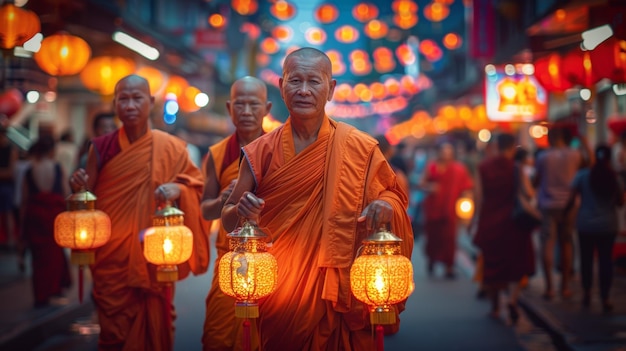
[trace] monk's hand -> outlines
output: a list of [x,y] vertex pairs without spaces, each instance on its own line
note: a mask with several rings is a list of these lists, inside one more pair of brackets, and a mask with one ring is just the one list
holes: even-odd
[[70,187],[74,193],[77,192],[82,189],[87,189],[87,184],[89,177],[85,170],[83,168],[79,168],[70,176],[69,183]]
[[254,223],[258,223],[258,218],[261,212],[265,205],[265,203],[263,199],[256,197],[253,193],[246,191],[242,196],[239,201],[237,205],[237,212],[240,217],[243,217]]
[[180,189],[178,183],[164,183],[159,186],[155,191],[155,198],[158,203],[172,202],[176,200],[180,197]]
[[220,195],[221,205],[225,204],[227,200],[230,196],[233,190],[236,183],[236,179],[234,180],[232,180],[228,187],[221,192]]
[[362,211],[361,215],[358,219],[358,222],[366,221],[366,227],[368,231],[372,231],[378,229],[382,227],[391,221],[393,213],[393,209],[391,205],[387,202],[383,200],[374,200]]

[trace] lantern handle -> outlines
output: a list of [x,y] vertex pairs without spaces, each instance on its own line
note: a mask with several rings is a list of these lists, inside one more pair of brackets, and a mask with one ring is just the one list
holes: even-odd
[[362,251],[365,246],[366,245],[361,245],[357,250],[355,258],[359,257],[360,256]]

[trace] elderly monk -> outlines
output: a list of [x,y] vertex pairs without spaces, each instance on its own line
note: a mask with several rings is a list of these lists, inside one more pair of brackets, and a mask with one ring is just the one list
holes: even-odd
[[110,241],[96,251],[96,262],[90,267],[94,282],[93,295],[101,328],[98,350],[173,350],[173,329],[169,322],[171,318],[164,311],[173,312],[164,289],[156,280],[156,268],[144,259],[142,247],[142,231],[152,225],[152,217],[158,205],[168,201],[175,202],[185,214],[185,225],[191,229],[194,235],[193,257],[185,264],[179,266],[179,277],[184,278],[191,270],[195,275],[207,271],[209,258],[208,238],[202,222],[199,205],[203,189],[203,178],[200,170],[192,164],[184,141],[166,133],[149,129],[149,116],[155,100],[150,94],[148,82],[142,77],[133,75],[120,79],[115,88],[114,103],[115,111],[124,126],[114,132],[94,139],[90,149],[86,169],[78,169],[70,178],[70,184],[74,192],[83,187],[92,190],[98,198],[96,206],[111,217],[112,229]]
[[[207,220],[219,220],[224,203],[231,193],[239,171],[241,148],[263,134],[262,123],[263,117],[269,113],[272,103],[267,100],[267,88],[264,82],[254,77],[246,76],[234,82],[230,91],[230,100],[226,101],[226,106],[235,127],[235,133],[209,148],[204,167],[206,176],[204,195],[201,205],[203,217]],[[219,261],[224,254],[229,251],[228,232],[220,225],[217,236],[216,243],[217,255],[211,289],[206,300],[206,313],[202,340],[203,350],[242,350],[242,321],[235,318],[234,311],[235,299],[222,293],[219,284]],[[252,322],[252,348],[256,349],[259,345],[255,326]]]
[[243,147],[244,156],[237,182],[222,211],[222,219],[225,230],[233,230],[245,218],[257,223],[272,238],[271,252],[278,261],[278,286],[276,291],[260,303],[259,330],[262,350],[374,350],[374,345],[367,307],[352,296],[350,289],[349,272],[362,240],[379,228],[390,224],[392,231],[403,238],[402,253],[410,258],[413,246],[413,236],[407,211],[407,196],[397,183],[395,175],[379,149],[375,139],[346,124],[334,121],[325,114],[325,105],[332,97],[336,82],[331,76],[331,62],[324,52],[311,48],[302,48],[291,53],[285,58],[282,77],[279,81],[281,95],[291,115],[284,125]]

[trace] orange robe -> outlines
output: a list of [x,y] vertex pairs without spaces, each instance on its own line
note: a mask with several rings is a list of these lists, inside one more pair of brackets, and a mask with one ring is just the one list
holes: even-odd
[[[101,328],[99,343],[99,350],[173,350],[173,328],[167,325],[166,296],[161,285],[156,280],[156,268],[145,260],[139,233],[152,225],[152,217],[156,209],[154,194],[156,188],[163,183],[174,182],[181,184],[181,195],[176,205],[185,213],[185,224],[194,232],[194,250],[189,262],[179,266],[179,279],[186,277],[190,270],[196,275],[207,271],[209,260],[208,237],[202,225],[199,205],[204,185],[201,173],[190,160],[184,142],[164,132],[153,130],[133,143],[129,143],[122,127],[113,137],[119,137],[119,150],[100,168],[94,192],[98,198],[96,206],[110,216],[112,225],[111,240],[96,251],[96,261],[91,267],[94,283],[93,295]],[[95,149],[99,156],[106,151]],[[93,142],[97,149],[97,139]]]
[[[229,244],[228,233],[220,223],[215,244],[217,251],[217,257],[215,261],[212,285],[205,302],[206,306],[205,320],[202,339],[203,350],[243,350],[242,340],[243,334],[242,320],[236,318],[234,313],[235,299],[222,293],[219,284],[219,262],[223,255],[229,251]],[[213,159],[218,182],[220,186],[220,192],[227,188],[233,179],[237,179],[239,170],[239,160],[240,148],[235,133],[229,137],[210,147],[209,151]],[[251,346],[253,350],[258,348],[258,340],[255,322],[251,320]]]
[[[350,291],[349,271],[362,240],[368,236],[364,222],[356,222],[365,206],[377,199],[385,200],[394,208],[391,230],[403,239],[402,253],[410,258],[413,246],[413,235],[407,211],[407,196],[397,183],[395,175],[379,149],[374,139],[350,126],[325,118],[316,141],[296,155],[290,120],[276,130],[244,147],[244,152],[255,177],[257,196],[264,199],[265,205],[259,219],[259,226],[270,235],[273,242],[270,251],[278,260],[278,286],[276,291],[260,303],[259,330],[262,350],[373,350],[375,345],[366,306],[354,298]],[[402,303],[398,310],[405,309]]]

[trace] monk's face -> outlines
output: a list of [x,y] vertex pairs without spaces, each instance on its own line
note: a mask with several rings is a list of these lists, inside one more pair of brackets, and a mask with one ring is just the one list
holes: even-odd
[[119,118],[123,123],[125,127],[142,127],[147,125],[150,113],[153,106],[154,98],[150,94],[149,86],[145,80],[137,77],[127,77],[118,83],[115,92],[114,104],[116,113]]
[[336,83],[331,77],[331,67],[324,59],[317,57],[294,56],[285,61],[283,72],[283,77],[279,80],[281,95],[289,111],[292,118],[300,119],[321,118],[325,115],[325,106],[328,101],[331,101]]
[[263,117],[269,113],[271,105],[267,100],[267,92],[265,86],[260,82],[249,80],[244,80],[235,82],[231,90],[230,100],[225,103],[233,123],[238,131],[248,133],[261,133],[262,127]]

